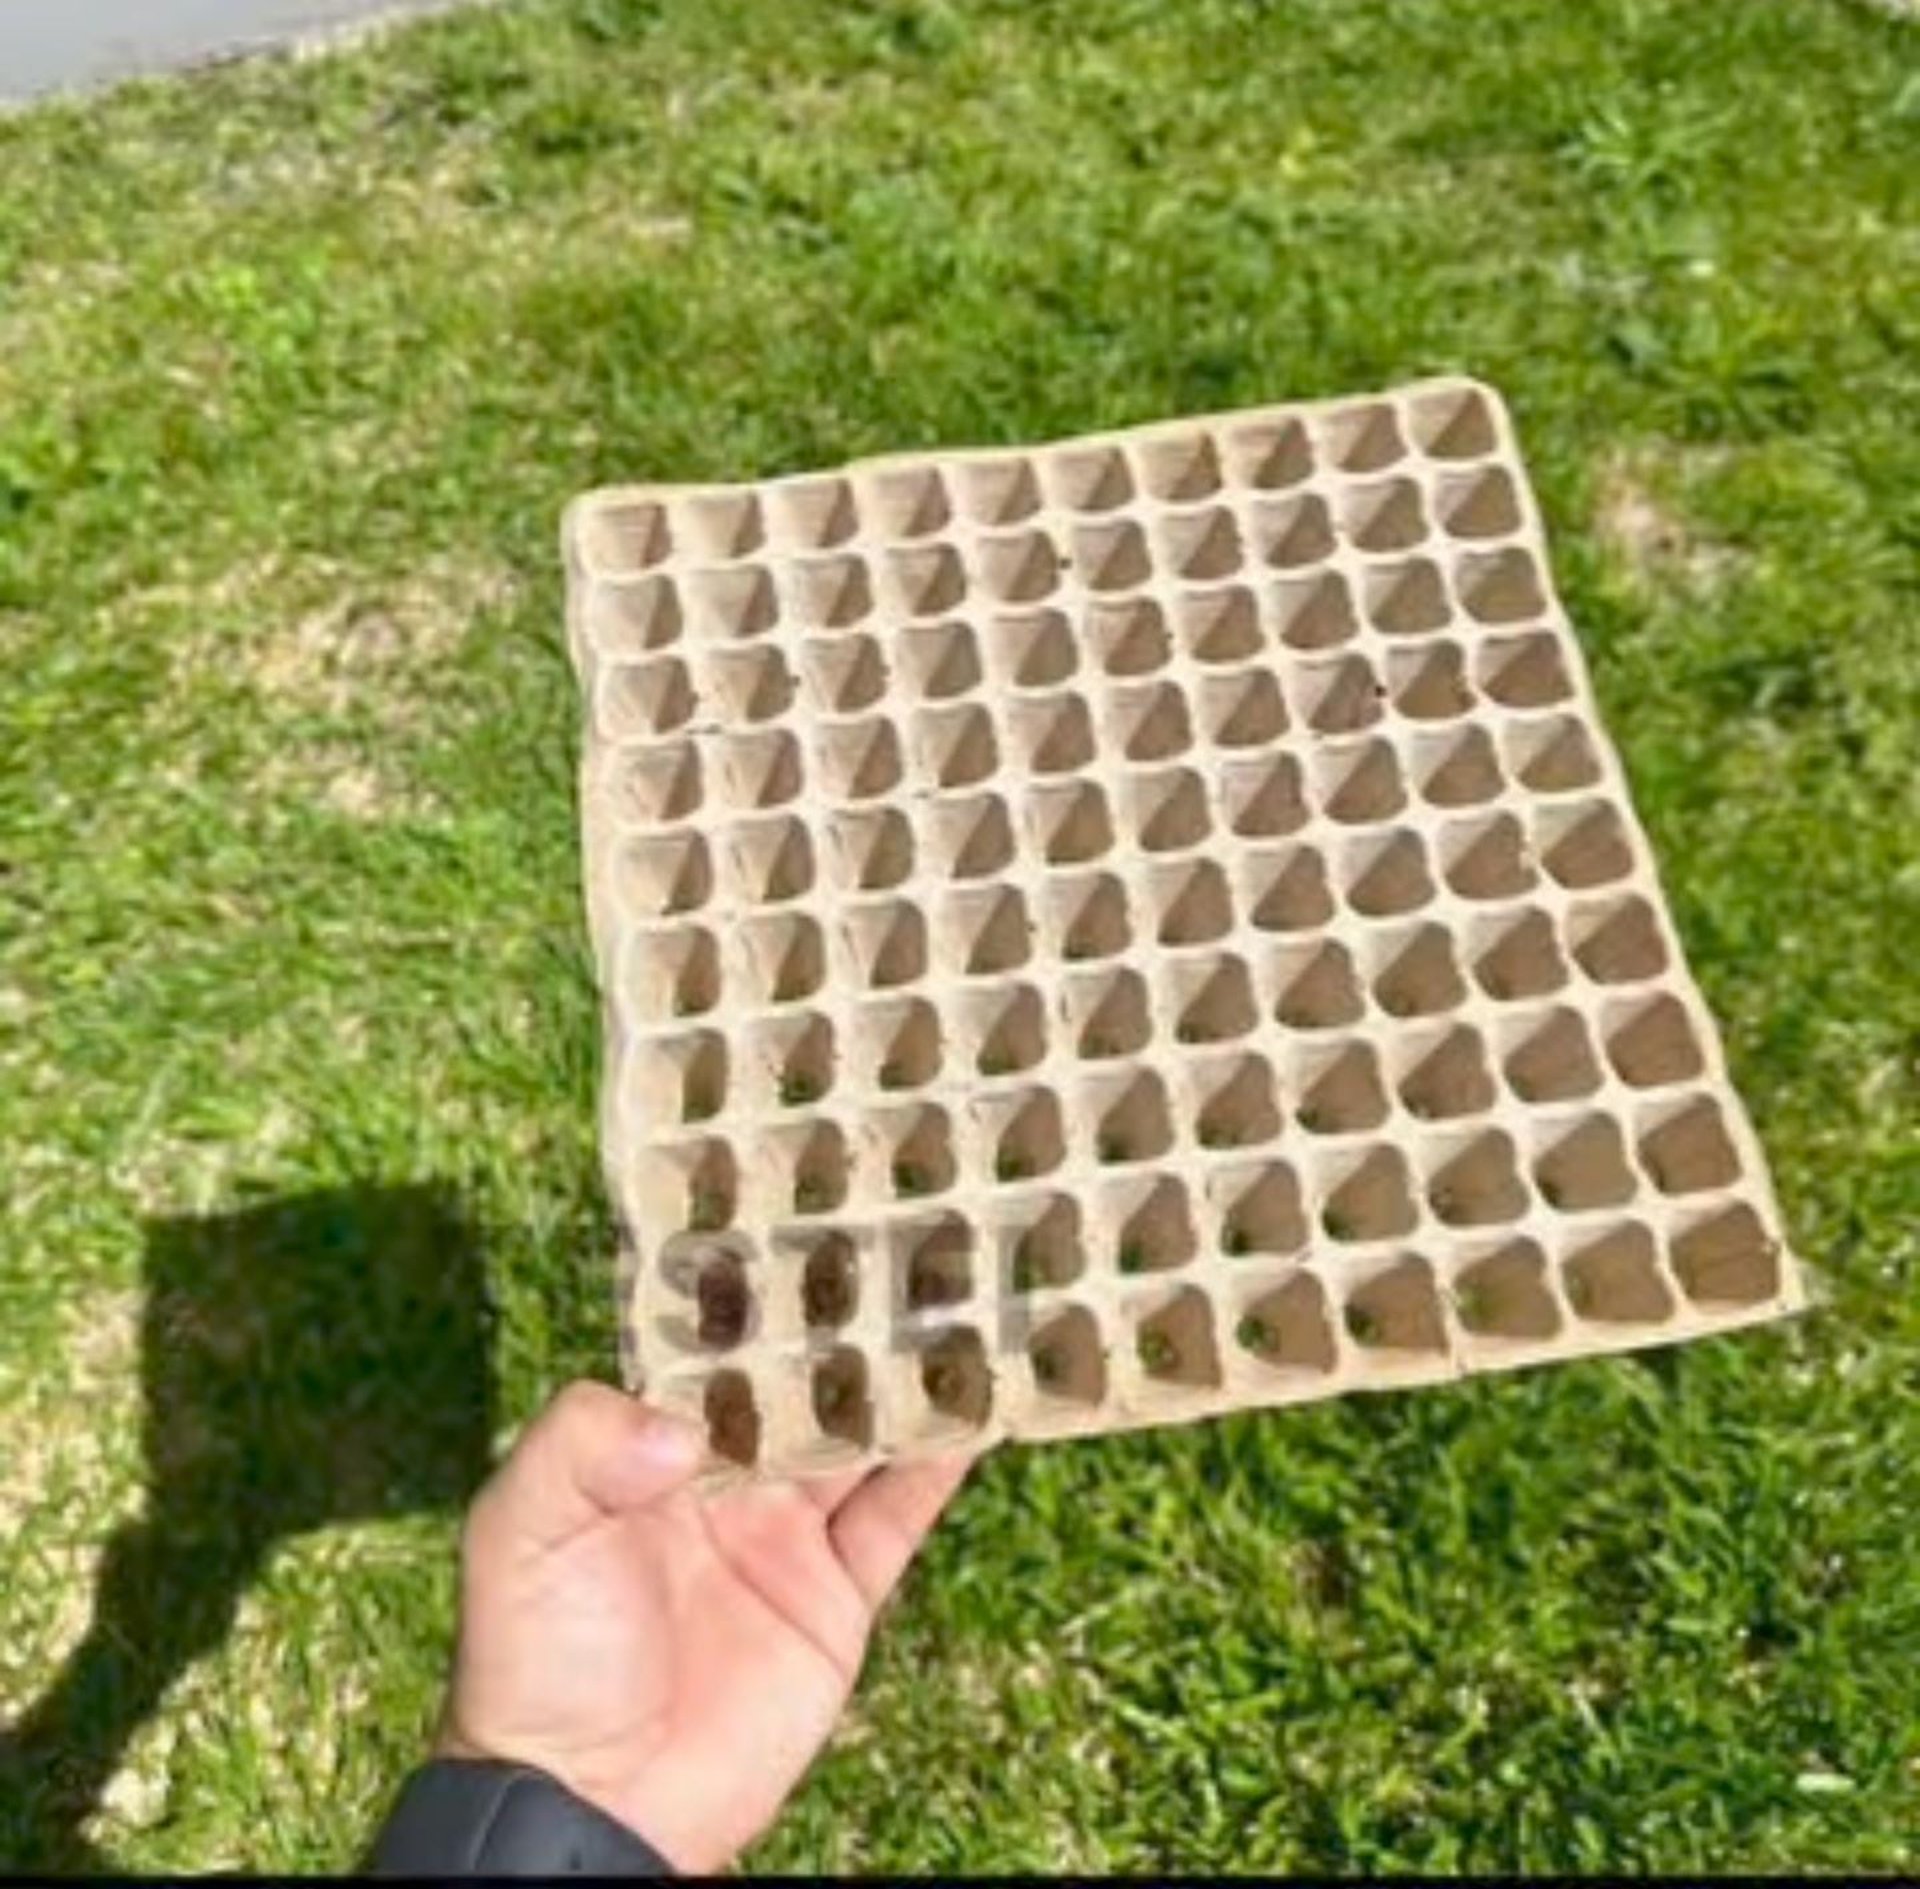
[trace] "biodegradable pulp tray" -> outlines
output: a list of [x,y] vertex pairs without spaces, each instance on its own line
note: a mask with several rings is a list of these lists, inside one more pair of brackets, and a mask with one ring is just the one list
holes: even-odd
[[1363,398],[1176,421],[1031,449],[903,455],[761,484],[604,490],[578,499],[566,518],[570,642],[588,706],[582,792],[587,910],[606,1004],[603,1159],[622,1230],[621,1319],[627,1382],[707,1424],[718,1470],[805,1474],[967,1442],[1112,1430],[1682,1339],[1780,1316],[1805,1302],[1761,1156],[1691,977],[1545,560],[1540,524],[1503,405],[1487,387],[1448,379]]

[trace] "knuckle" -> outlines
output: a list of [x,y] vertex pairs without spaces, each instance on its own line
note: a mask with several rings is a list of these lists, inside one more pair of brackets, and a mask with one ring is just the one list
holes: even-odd
[[569,1384],[559,1391],[549,1404],[546,1416],[554,1426],[565,1431],[573,1431],[603,1419],[616,1395],[605,1386],[588,1380],[579,1380]]

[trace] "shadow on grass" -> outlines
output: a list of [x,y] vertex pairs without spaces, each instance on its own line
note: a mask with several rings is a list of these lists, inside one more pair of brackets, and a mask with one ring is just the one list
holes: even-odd
[[157,1220],[148,1230],[141,1350],[148,1485],[143,1516],[114,1535],[100,1570],[91,1627],[54,1684],[0,1740],[0,1872],[100,1868],[81,1831],[133,1736],[187,1665],[219,1645],[232,1626],[239,1600],[276,1544],[319,1525],[462,1505],[485,1473],[492,1427],[489,1319],[479,1243],[451,1191],[434,1185],[317,1191],[218,1218]]

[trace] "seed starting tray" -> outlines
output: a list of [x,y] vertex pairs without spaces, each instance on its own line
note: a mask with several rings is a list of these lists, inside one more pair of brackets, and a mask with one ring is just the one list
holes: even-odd
[[1544,555],[1541,527],[1503,404],[1485,385],[1442,379],[1375,396],[1177,421],[1021,450],[921,453],[747,485],[608,489],[578,499],[565,521],[570,645],[588,706],[582,792],[587,909],[605,1000],[603,1160],[622,1231],[621,1342],[628,1384],[706,1424],[717,1473],[806,1474],[969,1443],[1112,1430],[1689,1338],[1784,1315],[1805,1302],[1760,1152],[1689,972]]

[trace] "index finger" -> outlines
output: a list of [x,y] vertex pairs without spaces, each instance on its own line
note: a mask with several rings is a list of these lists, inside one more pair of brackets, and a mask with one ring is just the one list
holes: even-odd
[[829,1534],[837,1554],[870,1610],[877,1611],[891,1594],[926,1537],[976,1461],[976,1454],[963,1454],[888,1466],[871,1475],[846,1497],[829,1521]]

